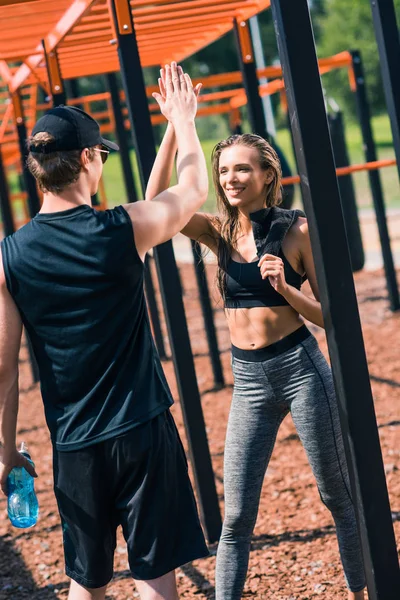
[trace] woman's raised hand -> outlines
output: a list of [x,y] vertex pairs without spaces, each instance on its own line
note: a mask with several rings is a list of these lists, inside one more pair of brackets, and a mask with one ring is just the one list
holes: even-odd
[[194,89],[192,83],[190,76],[186,73],[184,73],[182,69],[175,61],[161,69],[161,76],[158,81],[160,89],[160,93],[153,93],[152,95],[159,105],[162,113],[165,117],[175,125],[183,121],[194,120],[197,110],[197,100],[202,84],[197,84]]

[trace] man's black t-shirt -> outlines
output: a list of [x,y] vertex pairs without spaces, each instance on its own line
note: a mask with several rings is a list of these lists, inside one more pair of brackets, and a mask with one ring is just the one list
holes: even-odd
[[117,436],[159,414],[173,403],[150,332],[143,289],[143,264],[135,248],[132,223],[125,209],[120,206],[112,210],[98,211],[84,204],[72,209],[56,213],[41,213],[14,234],[4,239],[1,245],[7,287],[19,310],[25,327],[30,337],[39,368],[42,394],[48,427],[58,450],[71,451]]

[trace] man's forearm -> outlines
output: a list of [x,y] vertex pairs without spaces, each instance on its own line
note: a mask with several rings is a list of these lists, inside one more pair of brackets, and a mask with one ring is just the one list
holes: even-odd
[[0,398],[4,400],[1,417],[1,438],[5,451],[9,452],[15,450],[16,446],[16,437],[17,421],[19,401],[18,373],[13,380],[9,382],[0,382]]

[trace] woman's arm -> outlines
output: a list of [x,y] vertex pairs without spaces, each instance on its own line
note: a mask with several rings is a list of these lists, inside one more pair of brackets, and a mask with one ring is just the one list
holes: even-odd
[[[169,187],[173,169],[177,148],[177,141],[174,127],[172,123],[168,122],[167,128],[165,133],[152,169],[146,190],[145,200],[151,200]],[[219,236],[213,224],[215,217],[205,213],[196,213],[181,231],[186,236],[207,246],[215,253],[217,253],[217,241]],[[165,98],[165,71],[161,68],[161,78],[159,79],[160,95]],[[202,85],[198,84],[194,90],[197,97]]]
[[324,323],[322,313],[321,304],[316,300],[307,296],[300,290],[292,286],[288,285],[284,294],[282,294],[290,305],[303,317],[322,328],[324,328]]
[[168,122],[167,128],[158,152],[146,187],[145,200],[151,200],[157,196],[162,192],[169,188],[177,150],[177,143],[174,128],[171,122]]
[[311,298],[296,288],[286,283],[284,272],[284,265],[282,260],[278,257],[267,254],[262,257],[259,264],[263,278],[269,277],[271,284],[301,316],[324,329],[324,324],[317,283],[314,262],[312,253],[307,221],[302,218],[300,224],[296,226],[296,244],[299,250],[299,257],[310,284],[313,293],[316,298]]
[[[169,187],[177,148],[177,142],[174,127],[172,123],[168,121],[168,126],[156,157],[150,176],[146,190],[145,200],[152,200],[163,191]],[[212,251],[216,252],[216,240],[218,235],[215,229],[212,225],[213,216],[205,213],[196,213],[181,231],[184,235],[209,247]]]

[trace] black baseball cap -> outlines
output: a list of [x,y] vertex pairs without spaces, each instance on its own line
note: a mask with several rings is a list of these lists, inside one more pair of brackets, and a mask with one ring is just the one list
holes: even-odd
[[33,129],[31,135],[33,136],[41,132],[46,132],[54,137],[54,141],[50,143],[45,143],[37,145],[30,145],[29,150],[34,153],[49,153],[59,151],[80,150],[98,145],[102,145],[108,149],[113,150],[119,150],[118,145],[110,141],[103,138],[100,133],[100,128],[98,122],[85,112],[77,107],[61,105],[51,109],[38,120]]

